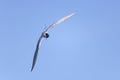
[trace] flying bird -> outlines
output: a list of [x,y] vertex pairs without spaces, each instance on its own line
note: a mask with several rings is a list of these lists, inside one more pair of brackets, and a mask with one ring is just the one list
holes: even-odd
[[54,23],[49,26],[48,28],[43,31],[37,43],[36,48],[34,55],[33,60],[31,71],[32,71],[35,65],[37,59],[39,47],[40,46],[43,39],[44,38],[48,38],[49,37],[48,30],[49,30],[58,24],[59,24],[68,19],[74,15],[76,14],[74,13],[72,13],[60,19]]

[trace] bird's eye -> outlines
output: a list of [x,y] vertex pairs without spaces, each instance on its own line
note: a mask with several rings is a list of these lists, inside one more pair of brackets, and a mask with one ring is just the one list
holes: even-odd
[[47,34],[46,32],[46,38],[50,37],[49,36],[48,32]]
[[48,38],[49,36],[48,32],[47,34],[46,32],[44,35],[45,38]]

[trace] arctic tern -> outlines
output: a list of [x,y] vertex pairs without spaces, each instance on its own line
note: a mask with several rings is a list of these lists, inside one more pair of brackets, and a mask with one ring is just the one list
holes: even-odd
[[36,48],[34,55],[33,60],[31,71],[32,71],[35,65],[37,59],[39,47],[41,43],[41,40],[42,42],[43,38],[47,38],[46,39],[49,37],[48,30],[49,30],[58,24],[62,23],[63,22],[68,19],[74,15],[76,14],[74,13],[72,13],[60,19],[54,23],[49,26],[48,28],[43,31],[37,43]]

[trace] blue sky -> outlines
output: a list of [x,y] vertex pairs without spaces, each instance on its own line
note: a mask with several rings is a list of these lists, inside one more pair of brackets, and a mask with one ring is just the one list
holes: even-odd
[[[19,0],[0,0],[0,58],[0,80],[120,80],[120,22],[120,0],[76,0],[78,1],[72,0],[67,1],[63,0]],[[37,42],[38,39],[44,29],[45,26],[48,26],[57,20],[73,12],[76,12],[76,15],[64,22],[58,25],[54,28],[49,31],[50,36],[48,39],[44,39],[40,48],[39,53],[38,59],[33,72],[30,71],[33,57]]]

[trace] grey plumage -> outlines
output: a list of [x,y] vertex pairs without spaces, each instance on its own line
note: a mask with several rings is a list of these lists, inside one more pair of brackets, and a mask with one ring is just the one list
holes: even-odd
[[32,66],[31,71],[32,71],[35,65],[37,58],[38,54],[39,46],[41,43],[42,39],[43,35],[42,37],[43,34],[42,34],[39,39],[37,44],[36,49],[34,55]]

